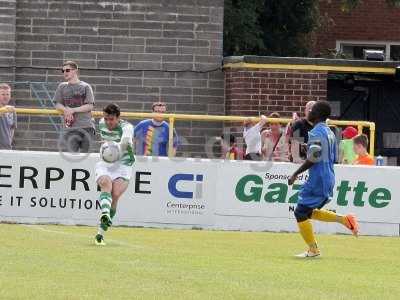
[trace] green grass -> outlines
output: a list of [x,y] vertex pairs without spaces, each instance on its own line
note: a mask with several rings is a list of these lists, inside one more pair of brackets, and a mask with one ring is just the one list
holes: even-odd
[[96,247],[91,243],[96,228],[87,227],[7,225],[0,224],[0,299],[286,299],[400,299],[400,238],[364,237],[356,238],[340,235],[320,235],[318,239],[323,252],[323,258],[305,261],[291,257],[305,248],[298,234],[259,233],[208,231],[113,228],[106,237],[107,247]]

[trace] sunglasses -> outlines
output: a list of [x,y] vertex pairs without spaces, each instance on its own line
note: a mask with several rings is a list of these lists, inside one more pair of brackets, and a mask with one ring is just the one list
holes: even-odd
[[72,70],[76,70],[74,69],[62,69],[61,72],[64,73],[68,73]]

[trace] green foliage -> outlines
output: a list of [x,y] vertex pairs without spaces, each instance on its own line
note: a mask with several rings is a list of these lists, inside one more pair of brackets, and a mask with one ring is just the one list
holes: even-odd
[[355,8],[361,1],[362,0],[341,0],[341,4],[342,8],[343,11],[348,12]]
[[299,1],[287,0],[255,0],[251,1],[241,0],[225,0],[224,41],[224,55],[235,55],[251,54],[264,55],[295,56],[307,55],[308,34],[314,30],[318,22],[318,17],[317,0],[303,0]]
[[263,32],[258,20],[263,10],[264,0],[254,0],[250,1],[242,0],[225,0],[225,5],[224,12],[225,16],[224,21],[224,53],[227,55],[235,55],[256,53],[264,47],[262,38],[263,36]]
[[[316,30],[321,22],[318,5],[320,0],[225,0],[224,41],[224,55],[252,55],[295,56],[307,56],[309,53],[309,49],[312,44],[311,40],[312,32]],[[362,0],[340,0],[343,12],[349,12],[362,2]],[[396,7],[400,7],[400,0],[386,0],[389,5]]]
[[265,2],[264,11],[261,18],[261,23],[264,30],[263,38],[265,47],[261,53],[263,55],[292,56],[305,56],[308,54],[309,34],[315,29],[318,24],[318,12],[316,0],[304,0],[300,1],[286,0],[270,0]]
[[396,7],[400,7],[400,0],[387,0],[387,2],[391,5]]
[[[363,0],[341,0],[342,7],[343,11],[348,12],[357,7]],[[392,6],[399,7],[400,5],[400,0],[386,0],[387,3]]]

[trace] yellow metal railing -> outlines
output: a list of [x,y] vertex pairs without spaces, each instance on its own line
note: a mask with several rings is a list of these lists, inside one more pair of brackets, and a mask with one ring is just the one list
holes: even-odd
[[397,72],[395,67],[389,67],[381,66],[377,67],[365,66],[345,66],[331,65],[309,64],[299,64],[267,63],[256,63],[236,62],[230,63],[224,64],[224,69],[230,68],[251,69],[273,69],[296,70],[319,71],[325,71],[351,73],[367,73],[384,74],[393,75]]
[[[140,119],[158,117],[162,117],[168,120],[170,125],[169,128],[169,145],[168,150],[169,156],[173,156],[174,149],[173,148],[173,135],[175,123],[176,120],[193,121],[218,121],[241,122],[248,120],[250,118],[255,121],[257,121],[261,118],[257,117],[228,116],[206,115],[178,114],[162,114],[138,112],[122,112],[121,117],[129,119]],[[369,128],[370,154],[374,157],[375,141],[375,123],[371,122],[361,121],[327,120],[329,125],[342,126],[356,126],[359,133],[362,133],[364,128]],[[62,112],[54,109],[19,108],[15,108],[15,112],[18,114],[27,115],[62,115]],[[292,119],[286,118],[268,118],[268,123],[276,123],[287,124],[292,121]],[[99,117],[103,116],[103,111],[93,111],[92,113],[93,117]],[[4,107],[0,109],[0,114],[9,111]]]

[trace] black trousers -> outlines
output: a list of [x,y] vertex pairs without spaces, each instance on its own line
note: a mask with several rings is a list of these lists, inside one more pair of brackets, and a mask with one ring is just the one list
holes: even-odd
[[261,155],[258,153],[249,153],[245,155],[245,160],[261,161],[262,159]]
[[91,142],[94,141],[95,136],[95,132],[94,128],[74,128],[72,129],[67,129],[64,134],[63,138],[64,146],[66,151],[71,152],[78,153],[76,152],[84,153],[88,153],[90,148]]

